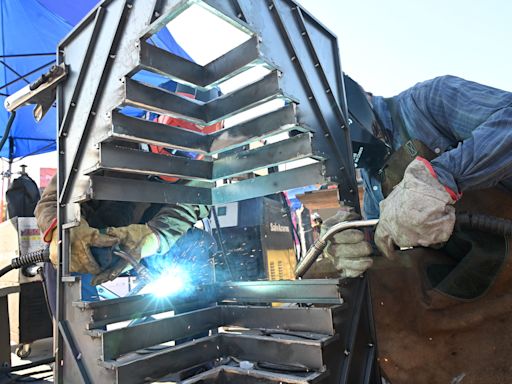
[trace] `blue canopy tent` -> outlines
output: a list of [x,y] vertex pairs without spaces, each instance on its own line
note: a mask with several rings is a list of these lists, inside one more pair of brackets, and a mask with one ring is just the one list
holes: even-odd
[[[99,0],[82,0],[78,1],[60,0],[0,0],[0,131],[0,138],[4,133],[10,115],[3,107],[5,98],[35,80],[48,70],[55,60],[56,48],[59,42],[89,11],[95,7]],[[0,157],[11,160],[55,150],[56,122],[55,108],[52,108],[40,123],[36,123],[32,114],[32,106],[26,106],[18,111],[6,142],[0,150]],[[188,59],[192,60],[173,38],[165,27],[156,35],[151,38],[151,43]],[[143,74],[141,80],[155,84],[164,81],[159,75]]]

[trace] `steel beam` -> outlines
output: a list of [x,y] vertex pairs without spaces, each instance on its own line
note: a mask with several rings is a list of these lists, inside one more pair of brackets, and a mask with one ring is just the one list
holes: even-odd
[[147,175],[162,176],[175,176],[188,179],[212,180],[213,166],[213,162],[210,161],[198,160],[177,156],[167,156],[128,148],[110,144],[102,143],[100,146],[100,163],[90,172],[96,172],[106,170]]
[[289,281],[243,282],[231,283],[219,286],[219,297],[223,298],[222,302],[252,303],[275,302],[309,303],[324,304],[339,304],[343,303],[343,299],[340,294],[339,282],[336,280],[311,280]]
[[326,183],[327,181],[324,177],[325,172],[322,163],[317,163],[277,173],[272,173],[266,176],[257,177],[217,187],[212,190],[212,204],[223,204],[253,198],[283,191],[301,186]]
[[91,175],[90,180],[91,185],[89,198],[97,200],[111,200],[154,203],[169,204],[181,203],[190,204],[201,204],[210,205],[212,204],[210,188],[193,187],[175,184],[164,183],[115,177],[107,177]]
[[131,383],[142,382],[149,378],[153,380],[173,372],[178,372],[186,368],[208,362],[223,357],[232,356],[241,360],[264,362],[278,361],[283,365],[307,368],[311,370],[319,371],[324,368],[324,362],[322,352],[323,341],[316,341],[279,338],[224,334],[219,334],[191,342],[153,354],[135,358],[131,358],[126,362],[102,363],[105,367],[116,370],[118,382],[123,383]]
[[140,143],[150,144],[160,146],[199,152],[200,153],[208,153],[210,145],[208,136],[195,132],[143,119],[127,116],[114,110],[112,113],[112,124],[111,129],[103,139],[105,141],[118,140]]
[[177,117],[201,125],[208,125],[212,124],[276,98],[283,98],[291,101],[292,98],[284,94],[280,86],[278,72],[273,71],[262,79],[245,87],[215,99],[209,102],[204,103],[169,92],[159,88],[138,82],[126,77],[120,92],[120,100],[116,101],[114,107],[125,106],[130,106],[166,115]]
[[138,47],[138,59],[133,70],[129,73],[132,75],[141,70],[145,70],[160,74],[176,81],[198,88],[209,89],[228,79],[233,77],[257,63],[264,63],[259,50],[259,45],[257,36],[253,36],[252,38],[213,61],[204,66],[201,66],[181,57],[162,49],[141,41]]
[[126,353],[167,342],[194,336],[211,329],[215,329],[222,325],[222,311],[220,307],[212,307],[166,318],[106,332],[102,334],[103,356],[104,361],[115,359]]
[[289,162],[314,156],[310,135],[306,132],[286,140],[263,146],[255,149],[238,152],[214,161],[212,179],[216,180],[235,176],[241,174],[264,168],[268,168]]
[[110,331],[96,331],[90,334],[102,337],[103,357],[105,361],[115,359],[124,354],[170,341],[193,336],[205,331],[225,326],[237,326],[245,328],[256,328],[280,330],[285,334],[290,331],[295,332],[304,332],[315,334],[334,335],[333,321],[334,311],[338,311],[341,307],[327,308],[295,308],[231,306],[217,306],[190,312],[162,319]]
[[323,307],[319,308],[313,307],[273,307],[245,306],[227,305],[222,307],[222,321],[224,325],[239,326],[245,328],[258,329],[256,328],[275,329],[286,331],[308,332],[329,335],[334,335],[333,319],[344,306]]
[[301,126],[297,117],[294,104],[290,103],[284,107],[261,116],[252,119],[227,129],[213,133],[208,136],[210,142],[209,149],[209,154],[214,154],[241,146],[257,140],[263,139],[270,136],[295,129],[302,132],[308,131],[308,129]]
[[194,384],[199,383],[203,384],[224,383],[253,384],[277,383],[288,384],[314,384],[319,383],[328,375],[324,372],[320,373],[317,372],[304,374],[299,376],[289,374],[265,371],[258,369],[243,369],[239,367],[223,365],[214,368],[208,371],[195,376],[187,380],[182,381],[182,384]]

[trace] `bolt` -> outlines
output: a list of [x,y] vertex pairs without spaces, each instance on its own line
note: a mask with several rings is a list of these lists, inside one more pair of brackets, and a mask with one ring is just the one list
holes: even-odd
[[350,355],[350,351],[346,350],[344,350],[344,354],[345,356],[349,356]]
[[70,106],[73,107],[77,106],[76,105],[76,103],[75,102],[71,102]]
[[128,4],[125,6],[129,9],[130,9],[134,6],[132,4]]

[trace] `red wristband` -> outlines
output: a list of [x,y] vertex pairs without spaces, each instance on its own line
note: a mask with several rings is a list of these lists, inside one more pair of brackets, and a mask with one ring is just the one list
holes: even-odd
[[51,223],[50,225],[43,234],[43,241],[47,243],[50,243],[52,239],[54,230],[57,226],[57,218],[54,218]]
[[[415,159],[421,161],[426,166],[430,173],[435,179],[439,181],[436,173],[432,166],[432,164],[426,159],[422,157],[418,156]],[[458,201],[462,196],[462,193],[458,193],[454,191],[450,188],[444,185],[443,186],[447,192],[454,201]]]

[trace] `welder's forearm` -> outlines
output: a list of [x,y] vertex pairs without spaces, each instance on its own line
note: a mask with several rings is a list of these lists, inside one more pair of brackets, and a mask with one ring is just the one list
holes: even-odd
[[153,219],[146,224],[151,228],[158,238],[159,242],[159,253],[166,253],[178,239],[190,229],[199,220],[208,216],[209,210],[207,206],[199,205],[174,204],[163,207]]
[[466,190],[489,188],[504,180],[512,180],[512,122],[512,107],[494,113],[483,125],[473,131],[472,136],[462,142],[455,148],[444,153],[431,162],[442,184],[460,193]]

